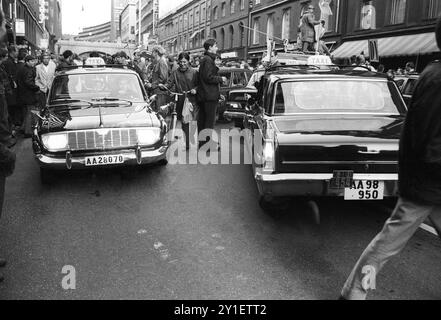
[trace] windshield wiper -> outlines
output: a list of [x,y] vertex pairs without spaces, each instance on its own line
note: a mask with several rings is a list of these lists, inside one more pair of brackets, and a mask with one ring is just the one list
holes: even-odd
[[79,107],[79,108],[83,108],[84,107],[89,108],[93,106],[93,103],[89,101],[85,100],[67,99],[59,99],[51,101],[54,102],[58,102],[55,104],[48,105],[48,108],[55,108],[66,107],[60,109],[65,109],[70,110]]
[[96,103],[97,102],[99,103],[104,102],[114,102],[118,104],[125,103],[126,103],[130,106],[134,105],[133,104],[132,101],[110,97],[104,97],[102,98],[96,98],[92,99],[92,102]]

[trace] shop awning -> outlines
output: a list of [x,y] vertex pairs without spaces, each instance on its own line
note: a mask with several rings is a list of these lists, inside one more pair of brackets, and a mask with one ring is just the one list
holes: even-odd
[[[410,56],[422,54],[429,54],[440,51],[439,50],[436,42],[435,33],[424,33],[422,34],[406,35],[394,37],[378,38],[378,49],[380,57],[407,56]],[[336,58],[348,58],[354,55],[359,55],[362,51],[366,55],[368,55],[368,40],[359,40],[357,41],[349,41],[344,43],[334,51],[331,54]]]

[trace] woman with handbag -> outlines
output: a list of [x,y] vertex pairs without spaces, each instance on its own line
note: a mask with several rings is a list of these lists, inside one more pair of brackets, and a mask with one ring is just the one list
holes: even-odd
[[172,72],[168,81],[163,87],[165,89],[182,94],[179,98],[176,108],[177,110],[178,118],[182,123],[182,128],[186,136],[186,150],[189,150],[191,144],[195,144],[194,137],[196,134],[195,126],[189,126],[192,122],[197,121],[198,111],[197,98],[196,98],[198,83],[198,74],[197,70],[193,69],[190,64],[190,55],[186,52],[181,52],[178,57],[178,68]]

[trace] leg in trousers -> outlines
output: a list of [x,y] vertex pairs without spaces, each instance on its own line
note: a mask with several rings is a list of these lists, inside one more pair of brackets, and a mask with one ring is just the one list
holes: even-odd
[[[354,268],[345,284],[341,294],[344,299],[351,300],[365,300],[369,290],[375,288],[375,283],[376,277],[385,264],[393,257],[398,254],[403,250],[407,243],[426,219],[430,216],[437,221],[441,222],[441,206],[422,205],[400,198],[392,215],[386,223],[383,229],[369,245],[364,252]],[[440,223],[437,228],[440,228]],[[372,284],[371,280],[375,281]]]

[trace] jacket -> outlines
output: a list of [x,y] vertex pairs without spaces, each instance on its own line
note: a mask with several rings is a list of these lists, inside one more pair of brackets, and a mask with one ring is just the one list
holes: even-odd
[[166,85],[168,81],[169,72],[168,65],[164,57],[163,57],[158,61],[156,62],[153,69],[152,78],[152,88],[153,94],[162,95],[167,95],[168,93],[164,91],[159,88],[159,84],[163,84]]
[[35,81],[36,77],[36,69],[25,64],[25,66],[19,70],[17,77],[18,87],[18,99],[21,104],[28,105],[34,105],[37,101],[37,97],[36,93],[40,91],[40,88],[36,85]]
[[219,70],[215,63],[216,55],[206,52],[204,56],[200,61],[199,78],[198,97],[200,101],[218,101],[220,98],[220,86],[223,82],[222,77],[218,76]]
[[48,71],[46,71],[46,70],[43,63],[40,64],[36,66],[36,85],[39,86],[41,92],[47,93],[50,89],[52,85],[55,76],[56,64],[51,61],[49,61],[48,67]]
[[416,202],[429,205],[441,205],[441,93],[441,62],[435,62],[427,67],[421,76],[416,86],[415,91],[410,104],[409,109],[403,129],[400,142],[399,165],[399,175],[400,195],[404,198]]
[[301,34],[301,38],[302,42],[306,42],[313,43],[316,41],[316,37],[315,26],[321,23],[320,21],[316,21],[314,20],[314,16],[312,13],[308,13],[303,16],[301,21],[302,21],[300,28]]
[[[183,72],[178,69],[174,70],[170,76],[169,80],[167,84],[167,88],[174,92],[182,93],[190,91],[194,89],[197,91],[198,83],[198,72],[190,66],[187,71]],[[184,96],[178,96],[177,109],[179,117],[181,117],[185,98]],[[195,95],[188,94],[187,96],[190,102],[195,106],[197,105],[197,99]]]

